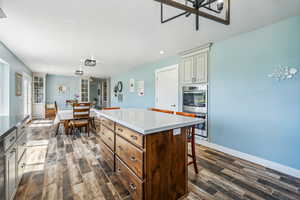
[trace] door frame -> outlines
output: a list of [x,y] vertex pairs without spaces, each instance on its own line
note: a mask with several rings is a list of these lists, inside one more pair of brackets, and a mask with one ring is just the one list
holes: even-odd
[[4,60],[1,57],[0,59],[0,63],[4,65],[5,70],[5,74],[1,74],[0,77],[2,79],[0,82],[2,84],[4,84],[0,90],[1,93],[5,91],[5,92],[4,96],[1,96],[0,103],[0,107],[4,106],[4,108],[1,113],[0,111],[0,116],[5,116],[10,115],[10,90],[4,90],[4,86],[5,88],[9,88],[10,86],[9,73],[10,75],[10,67],[9,63]]
[[25,94],[25,90],[22,91],[24,91],[23,102],[24,105],[25,101],[25,97],[26,99],[25,95],[27,95],[27,105],[28,107],[27,108],[31,119],[32,113],[32,101],[33,103],[32,99],[33,95],[31,94],[33,94],[32,89],[32,77],[28,74],[25,72],[23,72],[23,87],[26,87],[25,82],[25,80],[28,81],[27,86],[28,86],[27,90],[27,94]]
[[180,104],[180,93],[179,89],[180,85],[179,83],[180,79],[179,74],[179,64],[175,64],[170,66],[165,67],[155,70],[155,107],[157,107],[158,95],[158,74],[161,72],[170,70],[175,69],[176,69],[177,77],[177,81],[176,85],[177,91],[177,104],[178,104],[175,110],[176,111],[178,112],[180,107],[179,102]]

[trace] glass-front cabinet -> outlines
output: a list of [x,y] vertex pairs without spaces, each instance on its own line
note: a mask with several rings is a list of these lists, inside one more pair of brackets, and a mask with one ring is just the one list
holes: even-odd
[[43,103],[44,99],[44,77],[42,77],[34,76],[33,79],[34,96],[34,103],[37,104],[39,103]]
[[89,79],[81,79],[81,102],[89,102]]
[[45,98],[46,78],[46,74],[38,73],[34,73],[33,75],[33,79],[32,83],[33,87],[33,98],[32,113],[32,117],[36,119],[43,119],[45,116]]

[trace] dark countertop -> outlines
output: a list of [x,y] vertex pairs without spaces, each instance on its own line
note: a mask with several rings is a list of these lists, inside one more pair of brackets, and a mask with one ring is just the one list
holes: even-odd
[[13,130],[17,128],[17,126],[25,121],[29,118],[29,116],[25,116],[25,117],[20,115],[17,115],[13,116],[0,116],[0,140],[1,140],[5,137]]

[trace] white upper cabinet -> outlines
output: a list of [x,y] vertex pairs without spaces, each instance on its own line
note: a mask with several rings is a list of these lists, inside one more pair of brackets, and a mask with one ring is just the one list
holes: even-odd
[[208,81],[208,56],[210,44],[204,47],[198,48],[194,50],[187,51],[181,54],[183,59],[182,61],[181,70],[180,70],[182,74],[182,84],[186,85],[187,84],[207,83]]

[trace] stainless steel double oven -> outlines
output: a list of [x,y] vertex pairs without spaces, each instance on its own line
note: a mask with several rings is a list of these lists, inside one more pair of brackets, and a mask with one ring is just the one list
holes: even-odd
[[201,140],[207,140],[208,138],[208,130],[207,126],[208,114],[208,88],[207,84],[198,84],[200,85],[184,86],[183,89],[183,112],[194,113],[200,118],[204,119],[205,123],[197,125],[196,128],[196,141],[200,139]]

